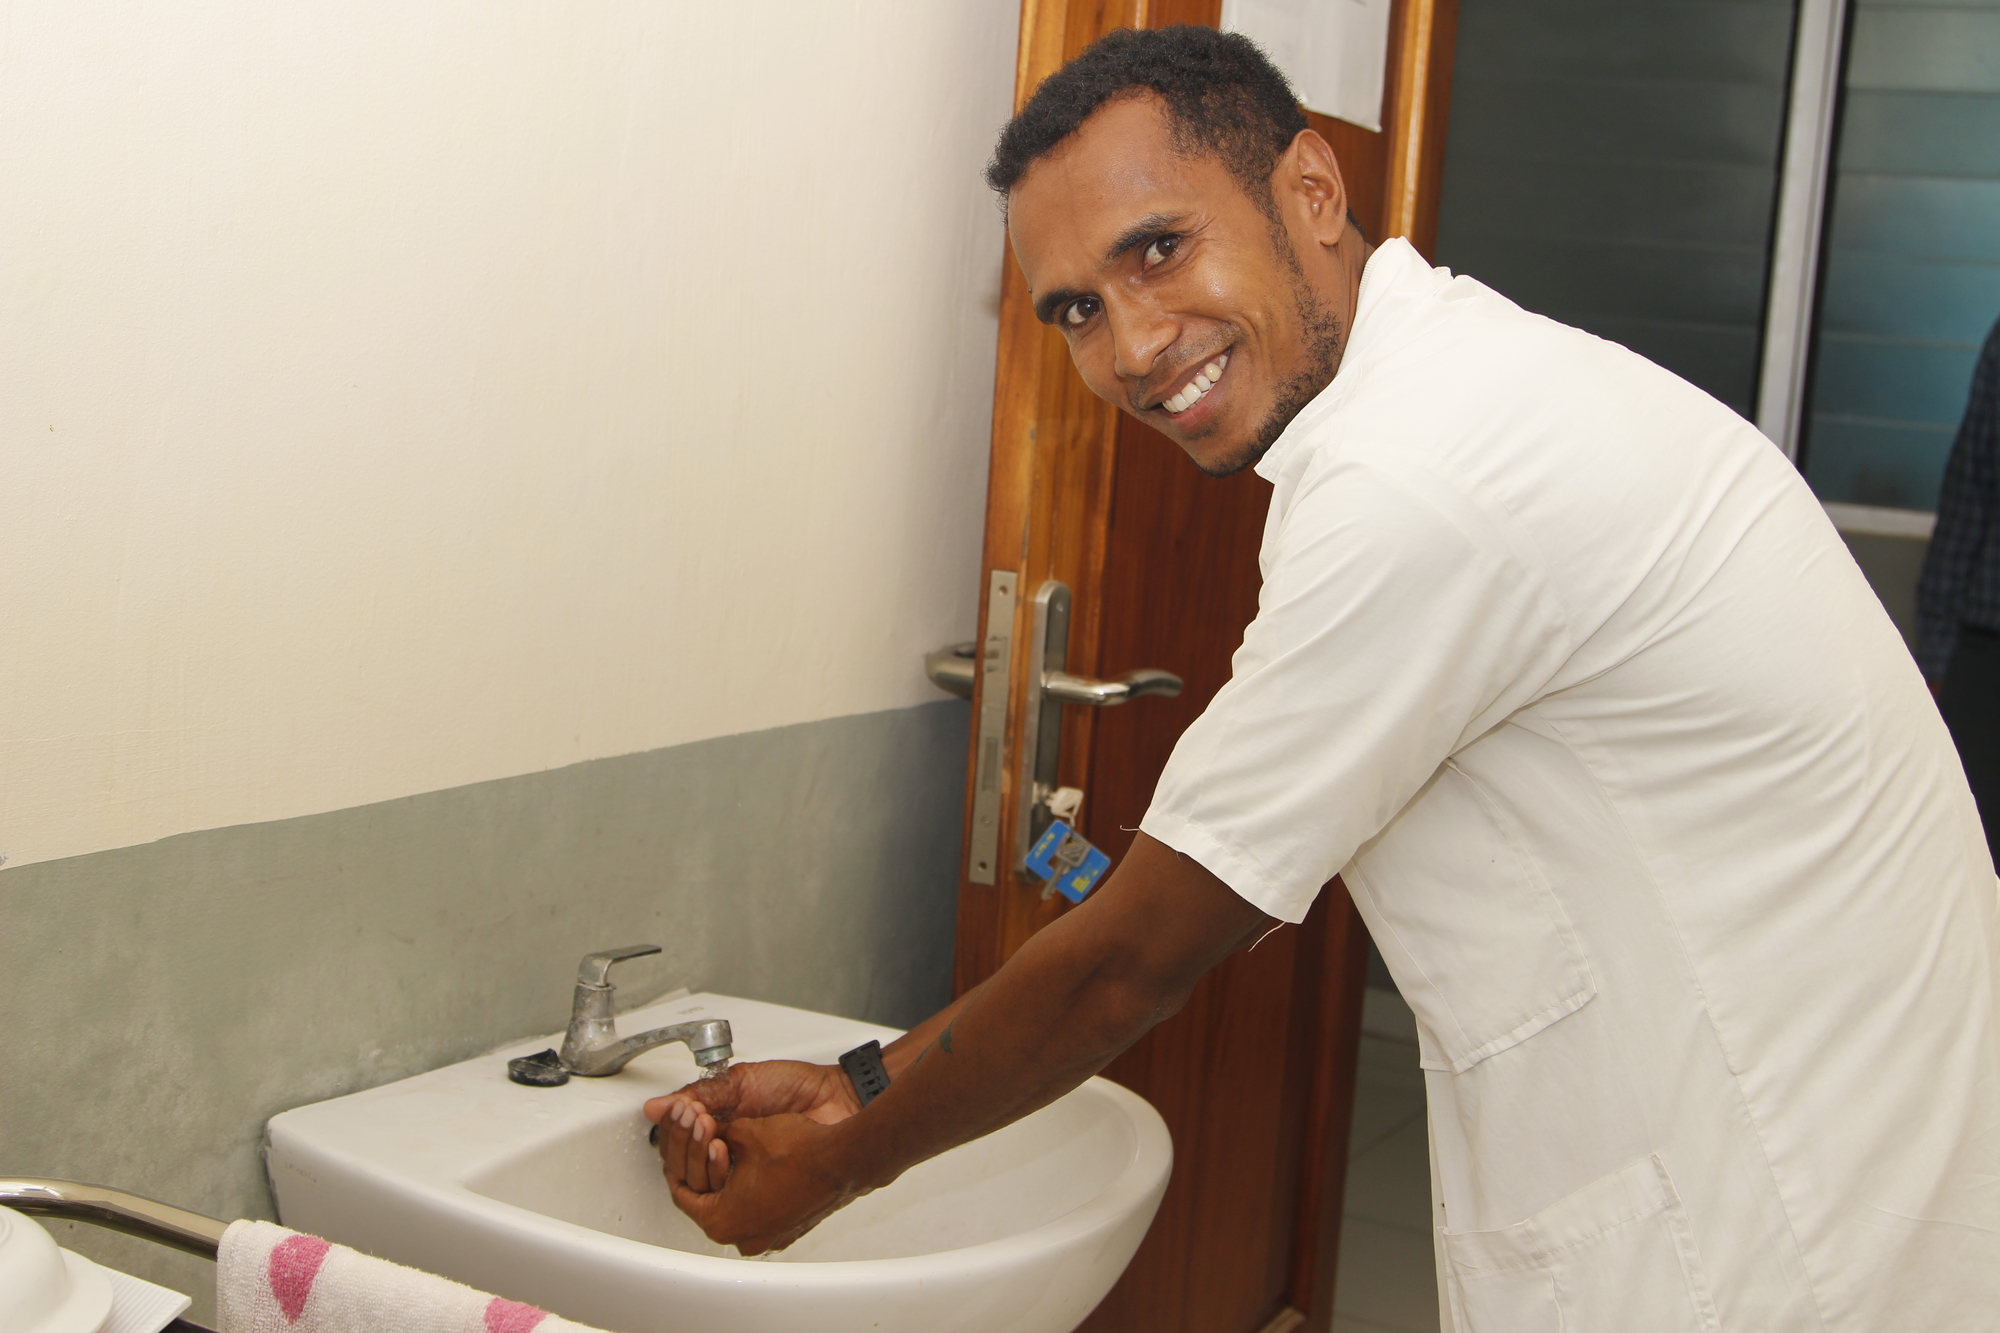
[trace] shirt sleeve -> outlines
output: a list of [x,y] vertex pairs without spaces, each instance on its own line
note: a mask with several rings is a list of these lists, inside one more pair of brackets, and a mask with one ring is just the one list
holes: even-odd
[[1267,536],[1259,611],[1232,663],[1232,678],[1180,739],[1159,783],[1142,831],[1196,860],[1268,915],[1301,921],[1320,888],[1394,818],[1448,757],[1541,693],[1574,648],[1558,602],[1505,514],[1434,474],[1380,464],[1337,463],[1304,480]]
[[1995,502],[1995,455],[2000,452],[2000,323],[1996,323],[1985,341],[1973,377],[1967,409],[1948,459],[1937,507],[1937,518],[1918,587],[1918,661],[1925,677],[1934,682],[1942,679],[1956,643],[1967,586],[1991,536]]

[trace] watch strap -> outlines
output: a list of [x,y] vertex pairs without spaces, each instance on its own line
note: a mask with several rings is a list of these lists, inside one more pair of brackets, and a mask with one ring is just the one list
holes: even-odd
[[864,1107],[889,1086],[890,1080],[884,1065],[879,1041],[871,1040],[839,1056],[839,1063],[853,1087],[860,1105]]

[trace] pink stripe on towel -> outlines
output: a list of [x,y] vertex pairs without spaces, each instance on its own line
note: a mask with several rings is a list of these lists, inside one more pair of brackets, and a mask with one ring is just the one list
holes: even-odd
[[519,1301],[476,1290],[449,1279],[368,1256],[348,1248],[264,1222],[237,1221],[227,1230],[217,1263],[217,1300],[220,1333],[599,1333]]
[[532,1333],[548,1317],[544,1311],[536,1307],[496,1297],[485,1307],[484,1320],[488,1333]]
[[332,1247],[329,1241],[303,1234],[288,1235],[271,1249],[268,1265],[269,1282],[272,1293],[289,1321],[296,1322],[302,1313],[324,1259]]

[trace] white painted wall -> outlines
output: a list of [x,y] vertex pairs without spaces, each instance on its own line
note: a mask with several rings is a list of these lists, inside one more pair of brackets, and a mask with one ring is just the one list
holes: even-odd
[[311,813],[714,736],[930,701],[919,653],[973,630],[1002,229],[979,174],[1012,92],[1017,1],[359,0],[309,7],[250,0],[16,0],[0,8],[0,851],[18,865],[209,828]]

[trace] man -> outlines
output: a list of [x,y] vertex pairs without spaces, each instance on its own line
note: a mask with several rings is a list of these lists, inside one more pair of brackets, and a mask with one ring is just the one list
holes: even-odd
[[1179,1005],[1202,973],[1278,919],[1299,921],[1320,885],[1341,871],[1419,1023],[1441,1204],[1440,1285],[1460,1330],[1991,1329],[2000,1310],[2000,1072],[1995,1026],[1996,886],[1973,805],[1920,676],[1825,516],[1783,456],[1723,406],[1623,349],[1524,312],[1475,282],[1430,268],[1401,240],[1372,249],[1350,221],[1339,166],[1269,64],[1242,38],[1177,29],[1108,37],[1046,82],[1003,135],[988,179],[1007,199],[1010,240],[1041,317],[1062,331],[1089,387],[1164,433],[1212,474],[1254,465],[1273,485],[1260,606],[1225,687],[1179,742],[1129,856],[1091,898],[1036,936],[985,984],[887,1050],[888,1087],[864,1112],[835,1068],[760,1064],[650,1104],[675,1200],[714,1237],[753,1252],[786,1244],[838,1207],[933,1154],[1009,1122],[1070,1089]]
[[2000,522],[2000,368],[2000,322],[1996,322],[1986,338],[1976,365],[1967,406],[1946,467],[1938,503],[1937,521],[1918,587],[1919,637],[1917,659],[1934,692],[1956,745],[1988,833],[1989,849],[2000,828]]

